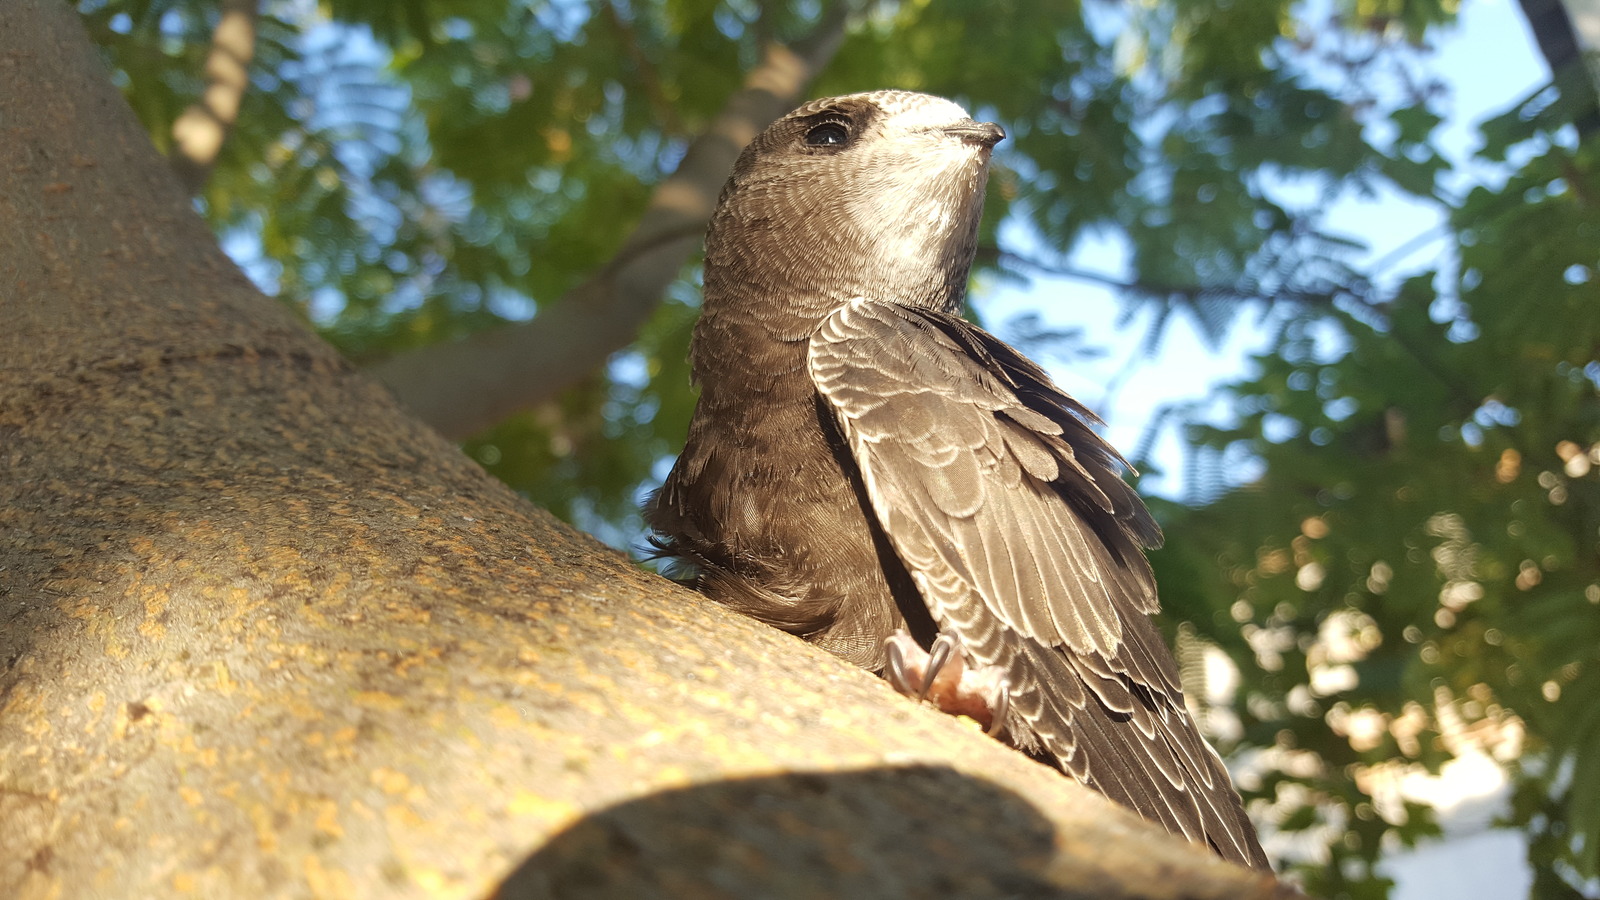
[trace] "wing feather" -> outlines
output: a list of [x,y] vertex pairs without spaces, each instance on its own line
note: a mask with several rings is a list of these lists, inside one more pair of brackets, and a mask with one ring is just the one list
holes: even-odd
[[1157,609],[1154,580],[1141,549],[1159,544],[1160,531],[1120,473],[1127,464],[1093,431],[1094,415],[1056,388],[1045,373],[1012,349],[961,319],[939,312],[862,299],[835,311],[810,339],[808,366],[819,395],[833,414],[862,475],[871,509],[937,622],[957,634],[978,662],[1003,668],[1014,691],[1009,731],[1023,749],[1042,747],[1075,777],[1166,827],[1240,862],[1264,867],[1267,862],[1220,761],[1198,733],[1184,708],[1176,666],[1148,615]]

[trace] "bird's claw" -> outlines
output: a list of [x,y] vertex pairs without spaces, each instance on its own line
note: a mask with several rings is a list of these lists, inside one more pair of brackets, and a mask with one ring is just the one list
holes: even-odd
[[959,639],[946,633],[940,633],[933,642],[930,648],[922,682],[917,697],[918,701],[925,701],[934,683],[952,659],[961,659]]
[[1002,677],[996,681],[994,695],[990,702],[991,720],[985,731],[990,737],[998,738],[1005,728],[1005,723],[1009,712],[1010,698],[1010,690],[1009,679]]
[[885,677],[899,694],[910,696],[915,690],[910,683],[905,650],[897,638],[907,633],[902,631],[885,641],[886,660]]
[[959,638],[942,632],[925,652],[906,631],[900,630],[885,641],[886,658],[885,677],[898,693],[932,703],[942,711],[971,718],[985,728],[986,733],[996,737],[1003,732],[1010,705],[1010,685],[998,668],[975,666],[967,659]]

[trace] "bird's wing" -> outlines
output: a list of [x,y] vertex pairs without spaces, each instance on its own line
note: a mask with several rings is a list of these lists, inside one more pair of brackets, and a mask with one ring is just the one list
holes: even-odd
[[1148,615],[1158,610],[1154,580],[1141,548],[1160,543],[1160,531],[1120,473],[1126,462],[1092,430],[1093,414],[1058,389],[1040,368],[997,339],[953,315],[860,298],[832,314],[809,340],[809,372],[861,472],[872,511],[937,621],[957,634],[978,662],[1007,670],[1015,710],[1039,741],[1077,778],[1150,818],[1245,863],[1266,863],[1224,769],[1184,710],[1176,665]]
[[1050,646],[1113,658],[1123,646],[1126,618],[1156,611],[1155,586],[1140,546],[1158,541],[1160,532],[1119,474],[1122,459],[1088,427],[1093,415],[1051,385],[1043,372],[994,338],[955,316],[888,303],[857,300],[828,318],[811,339],[808,366],[815,385],[838,420],[865,479],[876,515],[912,571],[958,578],[961,584],[935,585],[931,603],[972,592],[1011,630]]

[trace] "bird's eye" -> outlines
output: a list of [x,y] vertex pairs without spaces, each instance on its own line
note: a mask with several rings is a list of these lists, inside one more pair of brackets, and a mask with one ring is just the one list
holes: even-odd
[[835,149],[843,147],[849,142],[850,136],[849,130],[845,124],[837,121],[825,121],[809,129],[805,136],[805,142],[810,146],[831,148]]

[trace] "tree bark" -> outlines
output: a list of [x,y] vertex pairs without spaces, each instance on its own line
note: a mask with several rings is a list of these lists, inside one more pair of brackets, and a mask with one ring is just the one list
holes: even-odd
[[0,456],[0,897],[918,897],[1282,897],[1289,889],[1180,842],[966,727],[896,696],[878,680],[646,573],[519,499],[394,403],[234,270],[102,71],[69,6],[54,0],[8,0],[0,17]]
[[605,269],[541,310],[532,321],[482,332],[458,341],[431,345],[382,361],[369,369],[408,409],[448,438],[462,440],[577,383],[632,340],[701,241],[715,203],[739,153],[761,130],[796,104],[805,88],[836,52],[844,36],[844,5],[835,3],[811,40],[792,49],[777,43],[768,44],[762,58],[705,132],[691,142],[676,171],[656,188],[638,225]]

